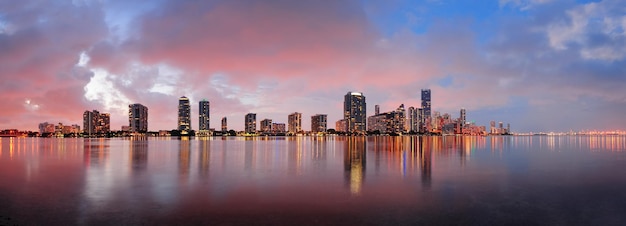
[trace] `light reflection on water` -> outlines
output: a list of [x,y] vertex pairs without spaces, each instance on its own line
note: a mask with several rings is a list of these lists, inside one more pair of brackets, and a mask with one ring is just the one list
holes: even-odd
[[221,223],[244,224],[287,224],[306,222],[336,224],[412,224],[418,223],[487,224],[527,223],[532,224],[624,224],[626,220],[620,213],[626,212],[626,175],[626,136],[502,136],[480,137],[473,136],[417,137],[244,137],[100,139],[64,138],[0,138],[0,202],[8,204],[0,208],[0,224],[174,224]]

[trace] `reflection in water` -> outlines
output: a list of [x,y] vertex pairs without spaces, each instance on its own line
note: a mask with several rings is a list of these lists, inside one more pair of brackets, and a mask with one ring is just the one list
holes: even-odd
[[187,175],[189,174],[190,166],[190,160],[191,156],[190,152],[191,148],[191,143],[189,139],[189,137],[181,137],[179,143],[180,141],[179,150],[179,173],[182,175]]
[[204,175],[208,174],[209,170],[210,154],[211,151],[210,146],[210,142],[207,138],[203,138],[199,140],[199,157],[198,162],[199,160],[199,165],[200,175]]
[[419,147],[420,145],[419,154],[420,164],[421,176],[422,184],[424,188],[430,188],[431,184],[432,168],[432,150],[433,146],[432,144],[433,138],[439,139],[441,137],[429,137],[425,138],[421,136],[417,139],[419,139]]
[[351,194],[354,195],[359,195],[361,192],[364,178],[366,162],[366,137],[346,137],[344,148],[344,162],[345,178],[349,185]]
[[84,157],[85,165],[90,166],[94,168],[99,168],[104,167],[106,163],[109,155],[108,149],[109,145],[108,146],[109,141],[108,139],[100,138],[91,138],[84,140]]
[[129,156],[131,169],[134,171],[141,171],[146,170],[148,163],[148,140],[144,137],[137,137],[129,139]]
[[245,170],[251,170],[253,167],[254,160],[255,156],[254,149],[256,149],[254,137],[246,137],[244,143],[244,150],[245,154],[244,167]]

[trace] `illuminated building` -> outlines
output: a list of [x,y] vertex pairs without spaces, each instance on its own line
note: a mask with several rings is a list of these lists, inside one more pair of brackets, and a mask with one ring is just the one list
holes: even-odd
[[272,119],[265,119],[260,121],[260,128],[261,132],[268,133],[272,132]]
[[199,130],[210,130],[210,102],[205,99],[199,102]]
[[245,115],[245,132],[251,134],[256,133],[256,127],[257,129],[256,122],[256,114],[254,113],[249,113]]
[[347,120],[345,119],[340,119],[342,120],[338,120],[335,125],[335,130],[338,132],[346,132],[347,128]]
[[148,108],[142,104],[136,103],[134,104],[129,105],[129,131],[132,132],[139,132],[144,133],[148,131]]
[[227,118],[225,117],[224,116],[221,120],[221,128],[222,132],[226,132],[227,130]]
[[294,112],[288,116],[288,132],[293,133],[298,133],[302,131],[301,124],[302,126],[302,114],[297,112]]
[[421,107],[423,110],[424,117],[431,117],[431,90],[429,89],[422,89],[421,92],[421,98],[422,104],[421,102]]
[[419,132],[419,124],[420,126],[419,119],[419,109],[411,106],[410,108],[409,106],[407,117],[407,129],[408,131]]
[[318,115],[311,116],[311,132],[316,133],[322,133],[326,132],[327,128],[327,115],[325,114],[316,114]]
[[106,113],[101,113],[96,110],[91,111],[85,111],[83,115],[83,132],[88,135],[101,134],[106,133],[110,131],[110,114]]
[[272,132],[275,133],[285,133],[286,131],[286,127],[285,123],[272,123]]
[[43,122],[45,123],[40,123],[38,127],[39,127],[39,130],[40,134],[50,133],[54,133],[55,131],[55,125],[47,122]]
[[461,126],[465,126],[466,122],[466,109],[462,108],[461,107],[460,114],[460,118],[459,118]]
[[377,131],[383,134],[388,133],[402,133],[406,131],[405,128],[406,124],[405,109],[403,103],[394,111],[382,113],[372,116],[368,117],[367,120],[368,131],[373,132]]
[[187,97],[183,96],[179,98],[178,111],[178,128],[181,132],[182,133],[186,133],[190,131],[191,129],[190,105],[189,99]]
[[358,92],[348,92],[344,97],[344,118],[346,121],[346,127],[345,131],[350,132],[354,132],[361,133],[366,131],[366,101],[365,97],[362,93]]

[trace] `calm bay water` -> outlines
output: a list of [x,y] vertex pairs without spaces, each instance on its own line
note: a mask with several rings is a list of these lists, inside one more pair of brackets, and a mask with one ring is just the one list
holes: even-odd
[[496,137],[285,137],[181,139],[171,138],[120,139],[46,138],[0,138],[0,225],[142,225],[183,225],[194,224],[217,225],[302,225],[400,225],[431,224],[445,225],[626,225],[626,136],[536,136]]

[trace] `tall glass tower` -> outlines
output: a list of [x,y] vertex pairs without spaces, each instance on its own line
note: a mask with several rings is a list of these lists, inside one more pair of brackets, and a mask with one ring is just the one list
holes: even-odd
[[209,130],[210,128],[210,102],[205,99],[199,102],[199,130]]
[[421,103],[421,107],[423,110],[423,116],[429,118],[431,117],[431,90],[429,89],[422,89],[421,92],[421,98],[422,102]]
[[348,92],[344,97],[344,118],[346,121],[346,132],[366,132],[366,100],[364,95],[360,92]]
[[178,111],[178,129],[182,132],[189,132],[191,129],[190,109],[190,105],[189,98],[183,96],[179,98]]
[[131,131],[144,133],[148,131],[148,108],[142,104],[136,103],[134,104],[129,105],[129,126],[131,130]]

